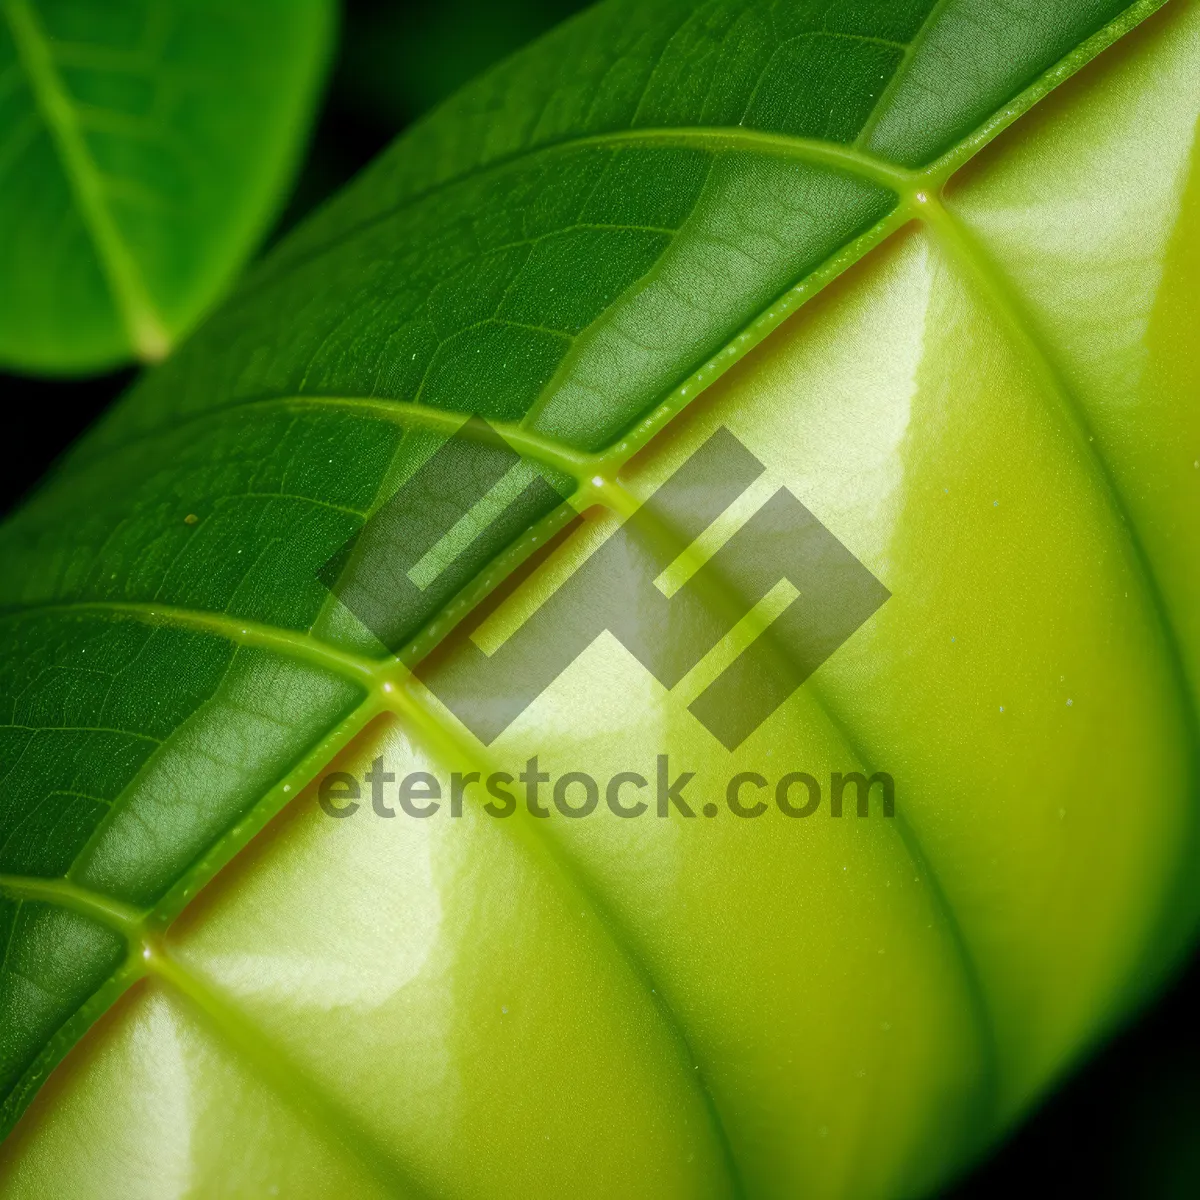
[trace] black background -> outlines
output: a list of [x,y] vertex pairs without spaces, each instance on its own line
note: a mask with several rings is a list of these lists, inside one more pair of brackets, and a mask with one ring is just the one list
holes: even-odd
[[[949,1194],[955,1200],[1047,1194],[1168,1200],[1200,1200],[1200,959],[1194,959],[1158,1003],[1091,1057],[989,1160]],[[279,219],[272,241],[347,180],[415,118],[471,76],[583,6],[579,0],[397,0],[392,3],[350,0],[320,119],[294,196]],[[55,460],[137,375],[132,369],[96,379],[60,381],[22,379],[0,373],[0,404],[7,430],[0,483],[0,513],[17,505]]]

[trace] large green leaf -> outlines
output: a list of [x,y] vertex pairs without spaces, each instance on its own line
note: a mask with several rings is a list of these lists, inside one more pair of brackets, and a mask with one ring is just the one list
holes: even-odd
[[25,371],[74,373],[99,369],[134,358],[159,360],[227,288],[282,200],[308,120],[331,32],[329,0],[4,0],[0,5],[0,365]]
[[[459,94],[277,249],[209,323],[127,396],[1,533],[4,685],[0,1078],[9,1125],[64,1056],[4,1146],[2,1182],[11,1195],[907,1195],[930,1190],[1001,1133],[1163,974],[1194,927],[1200,596],[1196,122],[1200,107],[1200,5],[1083,0],[627,2],[591,10]],[[766,465],[751,502],[785,485],[889,588],[892,599],[733,753],[686,710],[722,663],[708,660],[669,693],[611,638],[600,637],[485,751],[408,671],[486,596],[491,612],[472,635],[490,651],[551,593],[613,525],[723,425]],[[460,818],[330,820],[309,784],[324,768],[450,771],[477,761],[652,778],[664,751],[700,809],[735,772],[886,770],[897,779],[896,818],[735,819],[492,819],[471,799]],[[488,562],[448,600],[435,589],[393,662],[317,581],[324,564],[470,414],[482,414],[572,498],[486,546]],[[773,592],[717,658],[769,619]]]

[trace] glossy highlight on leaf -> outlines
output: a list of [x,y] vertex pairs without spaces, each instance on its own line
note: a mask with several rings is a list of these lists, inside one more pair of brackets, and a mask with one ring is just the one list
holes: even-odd
[[[901,1196],[930,1194],[986,1149],[1164,976],[1195,931],[1200,651],[1200,361],[1193,349],[1200,261],[1200,4],[958,0],[608,0],[482,77],[403,137],[337,199],[290,235],[200,329],[124,398],[1,531],[0,1056],[5,1194],[537,1196]],[[769,597],[668,690],[612,637],[598,637],[485,749],[419,680],[457,625],[494,655],[674,471],[723,428],[764,464],[761,480],[682,557],[698,571],[780,487],[790,491],[891,594],[886,603],[733,751],[687,709],[774,615]],[[522,770],[534,755],[547,775],[683,777],[694,809],[723,806],[731,777],[886,772],[896,781],[895,816],[785,818],[490,818],[472,791],[459,817],[384,820],[372,808],[332,821],[316,801],[321,776]],[[468,571],[428,597],[392,657],[326,588],[325,565],[476,416],[568,499],[480,527]]]

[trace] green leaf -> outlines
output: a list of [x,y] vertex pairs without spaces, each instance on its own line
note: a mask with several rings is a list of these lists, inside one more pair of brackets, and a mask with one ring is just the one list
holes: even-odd
[[0,366],[39,373],[90,373],[134,358],[160,360],[227,289],[276,212],[295,166],[332,34],[329,0],[109,0],[4,0],[0,5]]
[[[136,386],[0,533],[2,641],[0,1074],[6,1126],[0,1187],[21,1194],[897,1196],[930,1192],[984,1150],[1163,977],[1195,929],[1200,648],[1200,359],[1193,350],[1200,258],[1200,5],[1087,1],[621,2],[577,18],[453,98],[283,243],[180,351]],[[668,690],[613,638],[600,636],[486,749],[419,682],[451,628],[468,613],[478,645],[494,652],[653,489],[723,427],[766,467],[744,503],[699,539],[668,591],[778,488],[788,488],[892,593],[881,609],[735,751],[725,749],[687,706],[778,610],[774,591],[682,682]],[[448,598],[432,585],[395,660],[327,593],[318,576],[373,514],[476,413],[571,501],[487,526],[470,548],[482,566]],[[473,787],[459,817],[381,819],[367,783],[352,818],[325,816],[315,782],[327,773],[519,771],[533,754],[548,775],[686,772],[694,817],[493,818]],[[738,820],[725,803],[734,774],[893,775],[897,816],[811,816]],[[712,567],[699,593],[721,604],[739,584]],[[470,465],[430,500],[451,503]]]

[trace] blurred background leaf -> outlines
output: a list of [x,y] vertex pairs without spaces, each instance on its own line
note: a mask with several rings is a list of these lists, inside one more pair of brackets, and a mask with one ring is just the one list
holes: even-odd
[[0,362],[16,370],[76,376],[130,360],[160,360],[230,286],[285,200],[305,141],[332,41],[333,0],[174,0],[164,5],[135,0],[0,0]]

